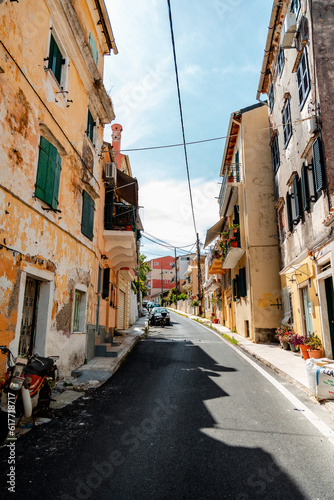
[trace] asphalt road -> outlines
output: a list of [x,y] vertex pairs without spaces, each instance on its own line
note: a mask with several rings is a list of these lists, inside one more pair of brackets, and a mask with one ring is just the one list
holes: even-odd
[[[1,498],[40,499],[154,500],[209,499],[283,499],[334,499],[334,445],[307,420],[304,414],[287,399],[232,346],[207,329],[188,319],[172,314],[172,327],[152,328],[148,336],[136,346],[120,370],[104,385],[59,412],[50,424],[36,428],[16,442],[16,494],[7,494],[4,480]],[[275,379],[330,423],[331,417],[296,389],[274,375]],[[7,474],[9,448],[0,450],[1,472]]]

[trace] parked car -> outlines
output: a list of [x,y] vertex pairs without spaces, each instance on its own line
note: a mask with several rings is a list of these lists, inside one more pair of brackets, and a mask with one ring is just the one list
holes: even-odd
[[152,308],[150,317],[149,321],[151,325],[155,325],[158,324],[158,326],[161,322],[162,318],[165,318],[165,323],[168,327],[171,324],[170,319],[170,314],[169,312],[166,308],[158,306]]

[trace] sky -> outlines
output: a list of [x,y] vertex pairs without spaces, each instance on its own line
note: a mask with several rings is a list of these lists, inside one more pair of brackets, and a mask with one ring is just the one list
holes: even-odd
[[[179,144],[183,142],[169,22],[168,0],[105,0],[118,51],[105,58],[104,84],[113,102],[116,118],[114,122],[122,125],[122,151],[129,156],[133,176],[138,178],[140,213],[145,233],[187,251],[191,250],[196,238],[191,209],[183,146],[137,151],[124,150]],[[198,141],[226,136],[231,113],[255,103],[271,11],[273,2],[268,0],[170,0],[186,142]],[[187,146],[187,151],[196,225],[201,243],[204,243],[206,232],[219,218],[217,198],[219,194],[221,180],[219,176],[225,139]],[[141,252],[149,259],[165,255],[175,255],[173,251],[142,238]],[[105,128],[105,140],[111,142],[111,125]]]

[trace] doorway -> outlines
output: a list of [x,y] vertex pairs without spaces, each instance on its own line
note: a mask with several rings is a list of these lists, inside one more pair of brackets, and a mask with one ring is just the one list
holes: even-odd
[[309,295],[308,288],[306,287],[301,289],[302,296],[303,310],[303,319],[305,336],[309,337],[313,332],[312,319],[309,304]]
[[332,275],[324,280],[327,306],[328,318],[330,334],[332,353],[334,353],[334,301],[333,282]]
[[36,324],[39,298],[40,282],[37,280],[27,276],[24,295],[21,326],[20,333],[19,347],[18,352],[19,356],[32,355],[36,339]]

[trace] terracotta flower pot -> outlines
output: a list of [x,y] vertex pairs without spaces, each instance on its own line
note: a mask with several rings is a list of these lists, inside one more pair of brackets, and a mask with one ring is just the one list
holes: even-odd
[[219,319],[217,318],[216,318],[212,321],[216,324],[218,324],[219,323]]
[[302,344],[301,343],[300,348],[301,352],[304,359],[305,360],[309,358],[309,351],[307,350],[307,346]]
[[322,349],[318,349],[316,350],[308,350],[309,358],[319,359],[325,356]]

